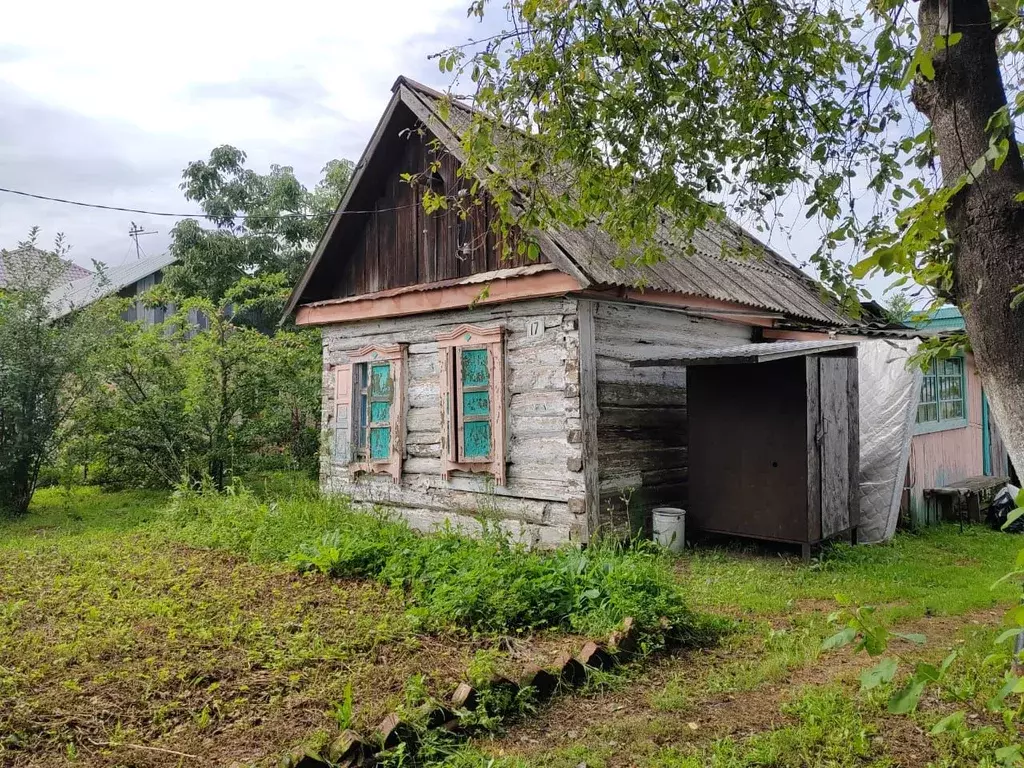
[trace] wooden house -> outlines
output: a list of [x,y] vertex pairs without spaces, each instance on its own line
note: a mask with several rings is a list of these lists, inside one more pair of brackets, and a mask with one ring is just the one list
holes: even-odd
[[[586,540],[600,528],[643,530],[653,507],[688,505],[687,367],[678,363],[697,351],[733,348],[761,341],[762,330],[795,321],[836,328],[850,323],[814,281],[730,222],[710,227],[693,238],[693,255],[683,255],[683,244],[665,241],[666,252],[679,255],[654,265],[612,266],[617,249],[596,227],[582,231],[530,233],[540,245],[540,259],[531,261],[504,249],[489,227],[490,210],[482,204],[465,221],[449,210],[427,215],[420,203],[421,192],[400,178],[403,173],[419,174],[436,158],[441,166],[430,183],[454,195],[458,189],[459,135],[472,113],[457,103],[443,109],[443,95],[401,77],[355,172],[350,186],[288,304],[298,324],[323,329],[323,423],[329,436],[321,471],[322,487],[359,501],[395,507],[416,527],[428,528],[446,521],[473,527],[481,517],[495,519],[533,545]],[[728,254],[754,249],[754,258],[736,258]]]

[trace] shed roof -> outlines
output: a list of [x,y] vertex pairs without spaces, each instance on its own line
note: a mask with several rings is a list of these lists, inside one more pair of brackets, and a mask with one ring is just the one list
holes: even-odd
[[105,297],[113,295],[125,288],[171,265],[177,260],[167,253],[127,262],[58,287],[51,292],[48,297],[54,319],[65,316],[85,307]]
[[855,357],[858,341],[822,340],[820,341],[786,341],[766,343],[752,343],[721,348],[696,350],[676,358],[664,359],[638,360],[630,363],[630,367],[678,367],[700,365],[743,364],[768,362],[795,357],[852,350]]
[[[620,268],[612,265],[624,254],[596,223],[579,230],[557,229],[538,234],[546,256],[563,271],[575,277],[585,287],[637,287],[715,299],[777,312],[792,317],[832,326],[845,326],[856,322],[845,315],[823,286],[729,219],[708,225],[684,243],[670,226],[664,225],[657,239],[667,257],[656,264],[629,263]],[[455,157],[462,159],[461,139],[476,114],[473,109],[409,78],[399,77],[393,87],[393,98],[364,155],[358,163],[349,188],[305,272],[293,292],[288,305],[289,313],[299,302],[333,232],[390,117],[399,103],[408,108]]]

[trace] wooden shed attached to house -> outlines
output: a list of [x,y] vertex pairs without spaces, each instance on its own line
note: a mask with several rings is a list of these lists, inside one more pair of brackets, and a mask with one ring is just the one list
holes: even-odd
[[689,502],[686,525],[697,530],[801,545],[808,559],[811,547],[840,534],[855,536],[859,518],[859,404],[856,342],[828,340],[746,344],[727,348],[697,351],[674,359],[638,361],[636,367],[686,366],[689,431]]
[[505,250],[491,230],[489,205],[479,204],[465,220],[449,209],[426,215],[417,189],[400,179],[403,173],[420,174],[435,160],[441,164],[429,183],[456,196],[466,180],[459,177],[460,135],[473,115],[469,109],[423,86],[401,77],[341,203],[288,305],[298,324],[320,326],[323,337],[323,420],[329,444],[321,468],[322,487],[362,502],[392,506],[417,527],[428,528],[446,520],[472,528],[481,516],[496,520],[533,545],[587,540],[601,529],[636,532],[647,528],[651,509],[662,505],[688,507],[692,474],[687,368],[676,364],[633,365],[759,341],[762,329],[796,321],[834,328],[850,323],[813,280],[729,221],[697,233],[688,246],[665,237],[666,261],[613,267],[620,254],[599,229],[528,233],[541,247],[535,262]]

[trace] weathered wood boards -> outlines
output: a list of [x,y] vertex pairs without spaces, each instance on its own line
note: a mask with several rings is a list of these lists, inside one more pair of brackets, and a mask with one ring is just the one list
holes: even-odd
[[[340,452],[323,461],[322,480],[326,489],[351,495],[356,501],[397,507],[415,526],[426,529],[448,520],[474,531],[479,528],[478,516],[492,518],[532,543],[549,543],[581,537],[585,530],[580,401],[580,343],[575,300],[545,299],[498,306],[324,327],[324,422],[330,432],[335,409],[336,366],[346,365],[352,352],[369,345],[407,344],[405,434],[406,451],[399,484],[377,474],[353,477]],[[496,485],[489,476],[455,471],[449,481],[442,477],[441,445],[440,360],[437,337],[467,323],[481,327],[504,326],[505,361],[504,380],[507,439],[507,480],[505,486]]]
[[686,368],[674,367],[633,368],[630,363],[637,360],[668,358],[696,349],[721,347],[750,341],[752,330],[749,326],[696,318],[666,309],[608,302],[593,302],[594,346],[597,418],[596,433],[599,498],[596,518],[598,525],[622,532],[647,531],[650,511],[658,505],[687,506],[688,436]]

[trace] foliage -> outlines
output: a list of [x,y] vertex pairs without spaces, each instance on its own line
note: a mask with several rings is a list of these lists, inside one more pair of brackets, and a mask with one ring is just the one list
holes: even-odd
[[[829,233],[815,259],[823,277],[850,299],[849,269],[831,256],[836,247],[851,240],[860,244],[914,193],[898,182],[921,144],[902,140],[917,133],[906,110],[904,76],[913,56],[914,27],[898,3],[873,4],[866,8],[833,3],[673,3],[656,0],[565,4],[554,0],[518,0],[509,4],[510,28],[479,42],[450,48],[438,56],[439,67],[473,88],[475,103],[487,116],[477,116],[464,141],[468,175],[485,177],[507,225],[540,226],[598,222],[633,259],[652,261],[664,256],[655,234],[666,224],[686,236],[721,216],[724,208],[755,217],[760,225],[778,227],[778,207],[795,189],[808,214],[827,221]],[[893,201],[863,221],[856,198],[867,186],[874,194],[892,188]],[[488,0],[473,0],[469,12],[484,16]],[[520,130],[521,135],[500,128],[491,117]]]
[[[830,650],[854,643],[854,652],[864,650],[872,657],[884,656],[876,666],[863,672],[861,676],[861,687],[865,692],[894,681],[901,663],[906,661],[901,654],[893,652],[890,643],[894,637],[917,643],[925,643],[924,635],[904,634],[890,630],[876,616],[873,607],[854,607],[844,598],[844,608],[829,617],[831,621],[844,625],[842,629],[823,643],[822,650]],[[1024,679],[1019,676],[1019,664],[1024,655],[1024,604],[1023,602],[1005,613],[1004,623],[1008,628],[995,639],[996,648],[1016,642],[1010,651],[990,655],[984,662],[1002,666],[1005,670],[1002,687],[987,701],[988,708],[1003,713],[1008,722],[1016,722],[1024,712]],[[888,709],[891,714],[906,714],[915,711],[927,687],[943,686],[959,653],[954,649],[938,664],[916,661],[909,677],[890,695]],[[1015,743],[1000,748],[995,756],[999,764],[1014,765],[1024,762],[1021,745]],[[933,726],[931,733],[935,735],[963,728],[963,711],[957,711],[943,718]],[[992,585],[993,589],[1010,580],[1021,582],[1024,572],[1024,549],[1017,553],[1015,567]],[[1024,514],[1024,490],[1016,498],[1018,506],[1007,519],[1004,528]],[[1016,697],[1016,705],[1008,707],[1005,703],[1010,696]]]
[[341,502],[330,499],[305,501],[301,506],[261,501],[239,486],[225,497],[184,489],[176,493],[168,521],[189,542],[225,547],[262,558],[282,557],[291,549],[290,560],[303,569],[320,571],[336,577],[372,577],[404,593],[410,615],[430,631],[457,625],[473,632],[522,632],[553,627],[596,636],[611,631],[627,616],[633,616],[640,630],[654,643],[667,632],[669,639],[680,642],[705,640],[721,628],[720,622],[709,622],[690,611],[663,552],[639,541],[630,549],[607,542],[594,543],[585,551],[566,546],[550,552],[530,551],[497,528],[486,526],[480,539],[449,528],[429,536],[419,536],[404,523],[381,514],[364,514],[347,510]]
[[[106,325],[102,307],[72,315],[58,324],[51,321],[53,307],[49,298],[50,291],[62,283],[67,266],[62,260],[68,249],[62,238],[58,236],[54,252],[38,251],[26,268],[31,274],[19,274],[16,268],[7,289],[0,289],[0,516],[25,514],[32,498],[44,463],[51,458],[59,443],[80,426],[68,418],[76,402],[95,385],[90,369],[91,356],[101,342]],[[29,238],[18,247],[35,248],[39,229],[33,229]]]
[[[331,160],[323,169],[321,179],[313,190],[308,190],[298,181],[291,167],[272,165],[268,174],[260,174],[245,167],[246,155],[241,150],[225,145],[213,149],[208,160],[191,162],[184,171],[181,186],[187,200],[196,201],[217,227],[213,230],[202,228],[196,220],[185,220],[176,225],[172,233],[171,251],[180,263],[167,271],[166,289],[178,296],[201,297],[220,305],[241,277],[283,275],[283,285],[294,285],[347,186],[354,166],[348,160]],[[269,328],[277,321],[279,311],[252,320]],[[273,309],[280,310],[279,301]]]
[[[186,298],[162,324],[124,323],[110,339],[101,366],[108,386],[95,389],[82,403],[78,416],[99,441],[93,452],[106,467],[108,481],[172,485],[184,478],[197,482],[207,475],[219,489],[224,487],[226,478],[270,463],[315,471],[318,454],[320,395],[320,348],[318,334],[305,330],[280,330],[271,336],[236,321],[238,316],[279,302],[284,288],[280,277],[267,278],[241,277],[225,294],[220,305],[205,298]],[[169,301],[159,287],[148,299],[155,302]],[[196,326],[196,317],[204,318],[203,326]]]

